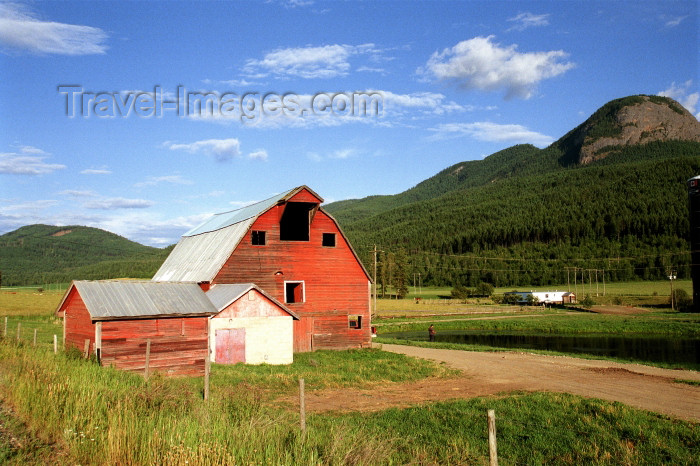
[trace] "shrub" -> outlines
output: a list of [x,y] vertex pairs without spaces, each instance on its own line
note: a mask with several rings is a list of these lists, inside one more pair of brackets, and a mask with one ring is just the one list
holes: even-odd
[[[685,290],[681,289],[675,289],[673,292],[673,302],[675,305],[675,309],[682,312],[688,312],[692,307],[693,303],[692,298]],[[669,298],[669,306],[671,303],[671,298]]]
[[590,295],[586,295],[582,301],[581,300],[581,304],[586,308],[589,308],[593,306],[595,303]]
[[493,294],[494,288],[494,286],[489,283],[484,282],[480,282],[482,283],[479,283],[474,291],[474,295],[476,296],[483,297],[489,297]]

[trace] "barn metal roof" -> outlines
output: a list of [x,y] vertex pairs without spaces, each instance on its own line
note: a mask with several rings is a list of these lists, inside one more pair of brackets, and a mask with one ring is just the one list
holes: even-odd
[[94,320],[103,320],[193,315],[213,315],[218,311],[196,283],[179,283],[144,281],[74,281],[59,306],[60,310],[73,287],[77,290],[86,306],[89,313]]
[[257,217],[252,217],[241,222],[204,234],[200,234],[193,236],[183,236],[153,277],[154,281],[176,281],[196,282],[211,281],[222,267],[246,233]]
[[290,314],[294,319],[299,320],[299,316],[256,285],[252,283],[246,283],[242,284],[217,284],[211,287],[206,293],[207,298],[209,299],[217,310],[219,312],[229,305],[237,300],[250,290],[255,289],[273,302],[286,312]]
[[188,237],[218,230],[243,221],[255,217],[268,210],[279,202],[284,200],[293,193],[300,189],[294,188],[267,199],[239,209],[216,214],[198,226],[187,232],[182,236]]

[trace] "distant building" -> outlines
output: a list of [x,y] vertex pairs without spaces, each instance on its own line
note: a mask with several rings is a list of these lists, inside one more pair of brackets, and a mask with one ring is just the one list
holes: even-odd
[[576,303],[576,297],[574,293],[561,291],[551,291],[537,292],[533,291],[527,292],[522,292],[515,291],[504,293],[504,296],[516,296],[519,304],[524,304],[532,302],[534,304],[565,304]]

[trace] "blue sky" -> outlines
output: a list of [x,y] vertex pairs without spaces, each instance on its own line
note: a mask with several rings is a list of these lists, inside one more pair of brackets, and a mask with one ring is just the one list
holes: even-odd
[[673,97],[699,117],[698,2],[651,1],[479,2],[328,2],[299,0],[258,2],[0,2],[0,234],[31,223],[96,226],[149,245],[166,246],[212,213],[233,209],[305,183],[328,201],[402,192],[456,162],[479,159],[520,142],[545,147],[569,131],[609,100],[635,94],[659,94]]

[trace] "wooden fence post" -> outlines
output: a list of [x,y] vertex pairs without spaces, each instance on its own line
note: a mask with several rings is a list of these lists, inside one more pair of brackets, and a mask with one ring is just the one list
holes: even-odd
[[204,399],[206,402],[209,398],[209,388],[210,368],[210,364],[209,351],[207,348],[207,356],[205,359],[204,385]]
[[488,432],[489,454],[489,466],[498,466],[497,448],[496,435],[495,412],[494,410],[487,410],[488,424]]
[[8,318],[7,316],[5,317],[4,328],[3,337],[5,338],[7,337],[8,325]]
[[33,335],[33,346],[36,346],[37,344],[37,330],[35,327]]
[[147,381],[148,379],[150,374],[149,373],[151,344],[151,340],[149,338],[147,341],[146,350],[145,365],[145,369],[144,376]]
[[306,424],[305,401],[305,382],[303,378],[299,378],[299,386],[300,408],[300,429],[304,434],[306,430]]
[[83,356],[86,360],[88,357],[89,353],[90,341],[89,339],[85,339],[84,344],[84,349]]
[[20,341],[21,329],[21,322],[18,322],[17,329],[17,335],[16,337],[18,342]]
[[57,336],[55,333],[53,336],[53,344],[54,354],[57,354],[58,347],[57,342]]

